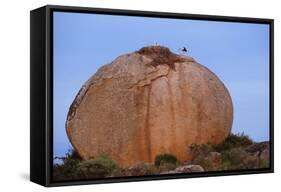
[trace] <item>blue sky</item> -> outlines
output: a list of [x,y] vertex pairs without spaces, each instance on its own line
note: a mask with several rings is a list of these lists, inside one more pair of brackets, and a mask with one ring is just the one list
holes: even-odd
[[156,42],[171,49],[175,53],[179,47],[186,46],[189,50],[188,54],[198,62],[206,66],[222,80],[230,92],[234,107],[234,119],[232,132],[237,133],[243,132],[256,141],[268,140],[269,136],[269,25],[263,24],[187,20],[120,16],[101,15],[81,13],[54,12],[54,123],[54,156],[63,156],[71,147],[65,131],[65,122],[69,107],[83,83],[103,65],[109,63],[121,54],[129,53],[137,50],[144,46],[152,45]]

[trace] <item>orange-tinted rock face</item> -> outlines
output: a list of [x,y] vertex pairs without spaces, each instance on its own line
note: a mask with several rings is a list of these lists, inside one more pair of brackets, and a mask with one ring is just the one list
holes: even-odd
[[[70,108],[66,124],[66,129],[70,140],[75,148],[85,160],[103,154],[107,154],[121,166],[129,166],[141,162],[153,162],[156,155],[164,153],[170,153],[176,155],[178,159],[183,161],[191,158],[188,147],[190,144],[219,143],[230,133],[233,116],[233,110],[231,98],[226,88],[216,75],[205,67],[197,63],[190,57],[176,55],[165,51],[165,56],[161,51],[162,47],[158,46],[159,52],[151,56],[151,52],[137,52],[119,57],[111,63],[100,68],[95,75],[90,78],[81,89]],[[147,47],[148,51],[154,51],[155,47]]]

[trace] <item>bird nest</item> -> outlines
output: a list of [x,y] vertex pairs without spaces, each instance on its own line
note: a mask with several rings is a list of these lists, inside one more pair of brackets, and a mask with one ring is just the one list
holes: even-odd
[[144,47],[137,51],[137,53],[148,57],[153,60],[149,63],[149,64],[155,67],[159,65],[163,65],[165,64],[169,66],[171,68],[175,70],[175,65],[173,65],[177,62],[184,62],[186,61],[185,58],[181,57],[181,56],[176,54],[172,52],[167,48],[162,46],[147,46],[149,47]]

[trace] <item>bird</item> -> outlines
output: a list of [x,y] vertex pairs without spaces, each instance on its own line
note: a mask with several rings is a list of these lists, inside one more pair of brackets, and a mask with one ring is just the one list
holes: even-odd
[[181,47],[183,48],[179,48],[179,51],[183,54],[187,53],[187,51],[186,47]]

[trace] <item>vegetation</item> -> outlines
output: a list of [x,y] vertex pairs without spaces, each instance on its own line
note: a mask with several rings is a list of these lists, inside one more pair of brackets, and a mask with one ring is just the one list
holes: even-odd
[[169,164],[176,165],[178,162],[177,158],[175,158],[177,157],[171,154],[159,154],[161,155],[157,155],[155,158],[155,166],[161,166],[159,165]]
[[146,163],[140,163],[133,166],[134,167],[126,168],[118,168],[114,170],[111,176],[114,177],[131,176],[136,176],[149,175],[153,175],[157,172],[157,168],[154,165]]
[[100,178],[105,177],[110,175],[116,167],[116,163],[107,156],[105,155],[101,155],[95,158],[88,160],[83,161],[75,150],[70,150],[66,155],[66,157],[60,158],[56,158],[62,160],[62,164],[55,164],[53,167],[53,176],[54,180],[70,180],[81,179]]
[[101,178],[111,174],[113,170],[117,167],[114,161],[109,158],[109,157],[105,155],[102,155],[96,158],[80,162],[78,166],[78,174],[84,178]]
[[236,134],[231,134],[225,139],[223,143],[217,145],[213,145],[214,149],[219,152],[229,150],[233,148],[242,147],[248,146],[254,143],[248,136],[243,133],[239,134],[240,133]]
[[208,157],[211,152],[214,151],[213,148],[214,147],[210,144],[205,144],[199,145],[193,144],[189,147],[192,155],[192,159],[191,163],[194,164],[201,165],[204,169],[205,170],[211,171],[214,170],[212,164],[210,157],[209,159]]
[[[243,134],[231,134],[220,144],[213,144],[191,145],[189,148],[192,154],[192,159],[191,163],[200,165],[207,171],[233,170],[252,169],[269,167],[269,158],[261,158],[260,155],[263,149],[258,143],[254,143],[250,138],[242,133]],[[250,152],[246,149],[248,148],[255,145],[255,151]]]
[[65,157],[56,157],[62,162],[54,164],[53,169],[53,179],[58,181],[75,180],[100,178],[109,177],[137,176],[146,175],[157,175],[174,170],[179,166],[188,165],[199,165],[203,167],[205,171],[237,170],[263,168],[269,168],[269,147],[268,142],[255,143],[247,136],[243,134],[231,134],[220,144],[205,144],[199,145],[193,144],[188,147],[192,155],[191,161],[187,162],[180,162],[174,154],[160,154],[155,157],[154,163],[139,163],[131,167],[123,168],[119,167],[108,155],[101,155],[88,160],[82,160],[79,155],[75,150],[70,150]]
[[131,176],[135,176],[154,175],[158,175],[162,173],[170,171],[175,169],[181,164],[176,164],[166,163],[159,166],[155,166],[154,164],[150,163],[140,163],[128,168],[116,168],[111,175],[113,177]]
[[159,65],[167,64],[170,68],[175,70],[175,67],[174,63],[177,62],[184,62],[187,60],[170,51],[167,47],[159,46],[151,46],[147,47],[144,47],[136,52],[142,55],[145,55],[152,59],[152,60],[149,64],[155,67]]

